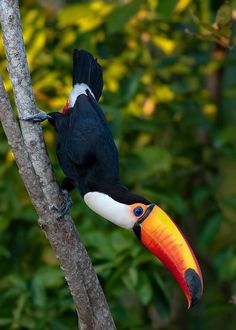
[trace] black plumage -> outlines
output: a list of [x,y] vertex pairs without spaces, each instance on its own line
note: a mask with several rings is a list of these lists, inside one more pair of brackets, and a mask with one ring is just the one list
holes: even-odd
[[78,96],[73,107],[68,109],[65,114],[59,113],[50,113],[50,117],[49,122],[55,127],[58,137],[56,153],[61,167],[67,177],[63,184],[64,189],[71,190],[73,186],[78,188],[82,196],[89,192],[93,191],[102,192],[107,194],[114,199],[122,203],[131,204],[139,202],[146,204],[150,204],[150,202],[140,196],[133,194],[119,182],[119,167],[118,152],[111,133],[104,115],[97,101],[101,95],[103,86],[102,69],[95,59],[87,52],[83,50],[75,50],[73,56],[73,85],[79,83],[84,83],[88,85],[95,97],[95,99],[87,89],[87,95],[83,94]]

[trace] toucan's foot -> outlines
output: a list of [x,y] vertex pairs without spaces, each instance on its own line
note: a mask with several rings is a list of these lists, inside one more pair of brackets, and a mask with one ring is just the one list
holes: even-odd
[[27,116],[25,117],[21,117],[20,120],[29,121],[37,122],[41,122],[47,119],[51,119],[51,116],[46,113],[47,112],[41,111],[39,113],[32,115]]
[[62,191],[65,198],[65,203],[63,207],[61,208],[63,209],[58,210],[59,212],[59,217],[58,215],[57,220],[61,220],[68,212],[68,211],[73,204],[73,202],[70,196],[68,191],[63,189]]

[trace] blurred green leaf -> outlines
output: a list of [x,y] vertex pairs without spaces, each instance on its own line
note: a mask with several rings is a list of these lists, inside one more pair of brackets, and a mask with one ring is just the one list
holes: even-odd
[[142,302],[145,305],[149,303],[152,297],[152,290],[149,279],[148,278],[145,274],[144,272],[143,272],[139,274],[140,279],[139,280],[139,285],[136,290],[138,296]]
[[205,219],[202,230],[201,230],[199,238],[199,246],[202,248],[209,246],[209,245],[214,238],[218,231],[223,220],[223,219],[222,215],[217,213],[217,214],[210,215]]
[[228,197],[223,201],[227,204],[227,205],[235,209],[236,209],[236,195],[232,195]]
[[160,315],[162,319],[168,321],[170,318],[171,317],[170,312],[170,306],[166,292],[167,289],[165,285],[159,276],[155,276],[155,277],[152,281],[153,286],[153,290],[155,290],[155,294],[153,296],[153,303],[157,311]]
[[122,31],[122,30],[124,26],[132,17],[136,13],[140,6],[143,2],[142,0],[133,0],[126,4],[116,6],[108,17],[106,21],[106,24],[109,35],[110,34],[116,33]]
[[226,25],[230,23],[232,19],[232,8],[228,1],[225,1],[225,3],[221,5],[217,12],[216,19],[217,24]]
[[174,10],[178,1],[176,0],[170,0],[168,1],[158,1],[157,12],[159,17],[163,19],[169,19]]
[[12,324],[12,319],[10,318],[0,318],[0,326],[4,327],[2,326],[8,326]]
[[146,168],[149,168],[149,175],[156,172],[157,171],[166,171],[166,172],[170,171],[172,163],[172,158],[168,150],[164,148],[153,146],[143,147],[143,148],[139,146],[135,150],[136,155],[140,157],[142,162],[144,163]]

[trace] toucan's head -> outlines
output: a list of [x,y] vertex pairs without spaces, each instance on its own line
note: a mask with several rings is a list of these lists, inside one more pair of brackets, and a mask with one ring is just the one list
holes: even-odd
[[176,279],[184,292],[188,301],[188,308],[196,304],[202,295],[203,285],[203,281],[201,271],[195,256],[191,248],[178,227],[160,207],[147,201],[141,197],[134,195],[137,201],[130,204],[126,204],[123,199],[122,202],[118,201],[106,194],[99,192],[89,192],[84,197],[86,204],[94,211],[106,219],[121,227],[133,230],[142,244],[146,246],[155,256],[159,258],[170,271]]

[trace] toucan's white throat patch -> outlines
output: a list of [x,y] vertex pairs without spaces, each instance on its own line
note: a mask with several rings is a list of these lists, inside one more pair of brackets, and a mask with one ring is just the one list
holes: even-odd
[[75,103],[78,96],[83,94],[86,95],[87,95],[86,90],[90,90],[89,91],[95,99],[95,97],[93,93],[87,84],[83,83],[79,83],[81,84],[76,84],[74,85],[70,94],[69,101],[70,107],[73,107]]
[[136,223],[136,218],[132,214],[130,206],[116,201],[112,198],[104,193],[98,192],[90,192],[84,195],[84,200],[88,207],[101,216],[119,226],[124,228],[131,229],[133,228],[135,221]]

